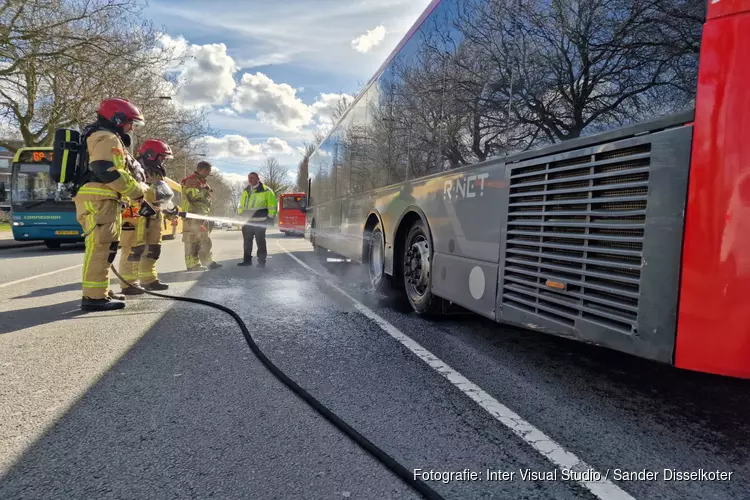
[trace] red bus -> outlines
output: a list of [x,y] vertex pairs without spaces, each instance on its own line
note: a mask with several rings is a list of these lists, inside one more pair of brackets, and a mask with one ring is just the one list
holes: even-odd
[[750,379],[750,64],[750,0],[632,0],[622,2],[564,2],[504,0],[434,0],[311,156],[307,215],[312,245],[367,265],[374,289],[395,288],[418,314],[441,315],[454,303],[495,321],[586,342],[690,370]]
[[305,210],[307,195],[304,193],[286,193],[279,196],[278,220],[279,230],[286,235],[304,235],[306,220]]

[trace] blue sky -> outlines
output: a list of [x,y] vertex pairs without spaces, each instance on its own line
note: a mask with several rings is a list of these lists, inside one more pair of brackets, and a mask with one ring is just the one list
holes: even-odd
[[264,155],[276,156],[283,165],[294,171],[300,159],[298,148],[307,140],[311,140],[313,131],[330,127],[330,108],[341,94],[354,95],[359,84],[367,82],[428,5],[431,0],[286,0],[273,2],[256,0],[150,0],[146,13],[165,33],[163,44],[191,57],[187,64],[177,69],[182,86],[176,100],[183,106],[202,106],[209,111],[210,123],[217,133],[205,139],[203,148],[222,172],[238,179],[264,162]]

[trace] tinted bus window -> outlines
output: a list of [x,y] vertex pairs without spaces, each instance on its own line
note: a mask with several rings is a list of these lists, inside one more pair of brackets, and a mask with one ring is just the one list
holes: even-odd
[[289,210],[297,210],[301,209],[305,207],[305,198],[299,196],[295,197],[291,196],[282,197],[282,209]]
[[706,10],[706,0],[615,0],[603,2],[584,0],[443,0],[404,46],[324,144],[335,158],[330,180],[322,169],[319,190],[327,184],[326,199],[333,199],[479,162],[491,158],[607,131],[694,108],[702,31]]
[[49,165],[41,163],[35,164],[22,164],[15,164],[13,168],[13,190],[11,195],[13,203],[33,201],[68,201],[72,200],[71,194],[65,185],[55,183],[49,176]]

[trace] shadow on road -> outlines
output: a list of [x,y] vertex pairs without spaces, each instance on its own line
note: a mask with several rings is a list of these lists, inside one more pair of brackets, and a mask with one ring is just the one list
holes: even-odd
[[[66,292],[77,291],[81,289],[80,280],[75,281],[77,282],[34,290],[23,295],[12,296],[12,291],[9,295],[13,300],[35,298],[58,294]],[[202,273],[183,271],[174,272],[159,273],[159,279],[165,283],[178,283],[197,280],[201,278]],[[120,292],[120,285],[119,281],[113,273],[110,273],[110,288],[116,292]]]
[[[232,320],[220,312],[199,306],[171,309],[46,432],[34,443],[0,480],[0,498],[123,498],[151,498],[156,490],[175,498],[279,498],[329,497],[345,484],[353,497],[413,498],[390,473],[374,465],[371,460],[272,378],[252,356]],[[215,273],[202,273],[206,287],[220,287],[227,278],[226,268]],[[293,474],[285,471],[293,461]],[[225,301],[211,293],[212,300]],[[266,274],[248,273],[256,278]],[[236,294],[227,298],[241,300]]]
[[75,283],[70,283],[53,287],[41,288],[22,295],[13,296],[11,291],[11,297],[13,300],[35,298],[67,292],[73,291],[82,289],[79,281]]
[[80,300],[76,300],[55,304],[3,312],[0,324],[0,334],[5,334],[56,322],[68,320],[86,314],[80,310]]

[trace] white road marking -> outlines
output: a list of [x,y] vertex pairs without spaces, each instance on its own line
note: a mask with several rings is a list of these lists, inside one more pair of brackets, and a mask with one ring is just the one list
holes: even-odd
[[84,264],[79,264],[77,265],[60,269],[46,273],[41,274],[33,276],[10,282],[0,284],[0,288],[11,286],[39,278],[51,275],[70,270],[82,267]]
[[[389,334],[449,381],[457,388],[542,455],[559,468],[579,472],[594,470],[591,466],[564,448],[552,439],[462,375],[383,318],[316,271],[286,249],[277,241],[278,246],[301,266],[322,279],[330,286],[351,302],[357,310],[374,322],[384,331]],[[601,500],[636,500],[632,496],[607,479],[602,472],[602,480],[583,480],[578,482]]]

